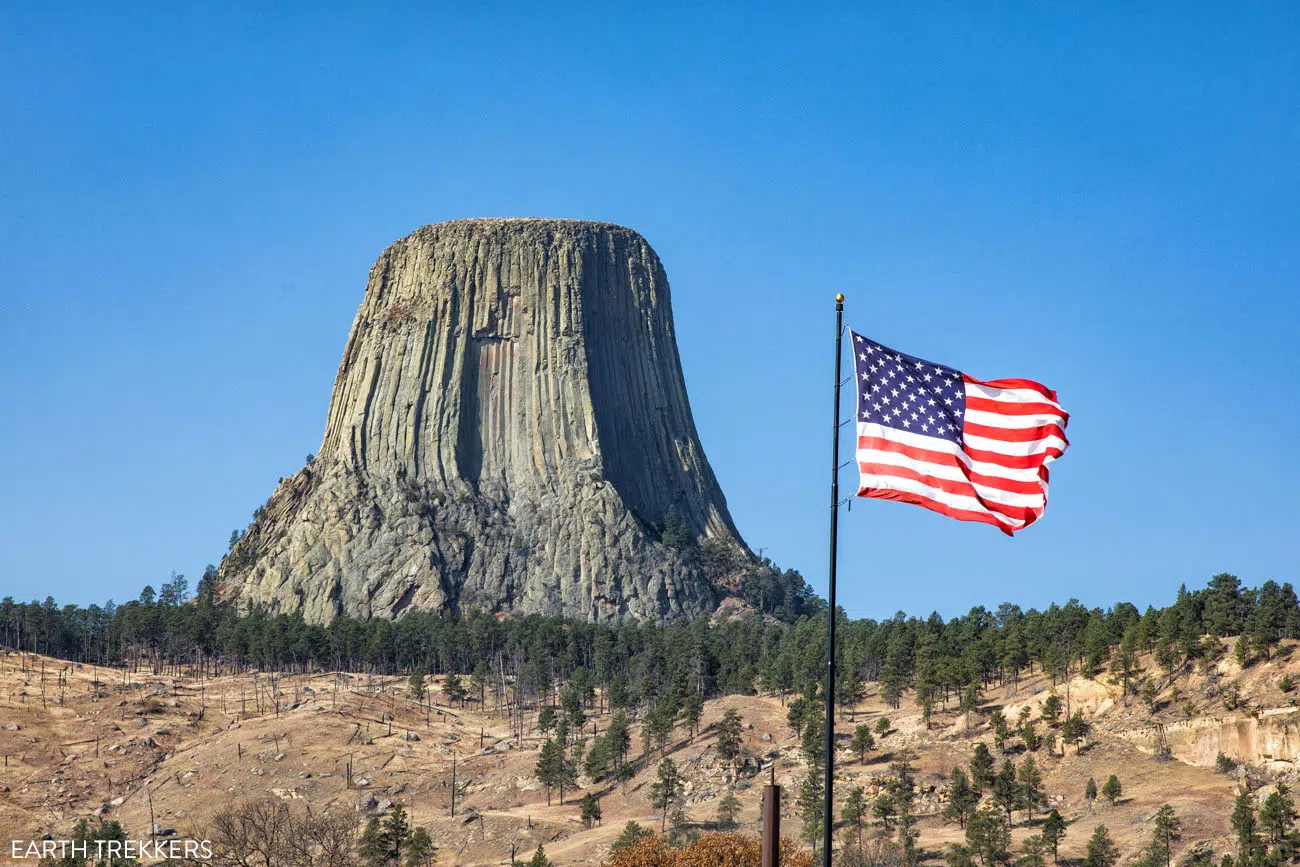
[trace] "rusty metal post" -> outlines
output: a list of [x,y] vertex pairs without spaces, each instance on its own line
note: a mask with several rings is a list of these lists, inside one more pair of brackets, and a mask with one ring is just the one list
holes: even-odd
[[778,867],[780,832],[780,787],[775,784],[774,765],[772,771],[771,783],[763,788],[762,814],[761,867]]

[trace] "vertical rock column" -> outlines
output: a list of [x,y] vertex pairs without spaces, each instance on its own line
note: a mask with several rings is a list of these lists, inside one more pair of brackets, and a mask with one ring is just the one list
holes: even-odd
[[692,558],[658,542],[658,529],[672,507],[695,537],[732,545],[748,558],[695,431],[676,347],[666,275],[657,256],[640,234],[626,228],[593,222],[531,219],[461,220],[423,228],[387,249],[373,267],[335,382],[322,446],[314,463],[283,483],[221,567],[222,593],[274,611],[300,611],[318,623],[339,614],[393,617],[412,606],[550,613],[604,621],[633,617],[660,621],[709,612],[719,596]]

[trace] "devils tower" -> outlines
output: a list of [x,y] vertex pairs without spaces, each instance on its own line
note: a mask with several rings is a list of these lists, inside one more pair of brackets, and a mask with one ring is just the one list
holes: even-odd
[[[696,434],[676,346],[666,273],[655,252],[636,231],[605,223],[542,219],[475,219],[426,226],[389,247],[374,264],[335,381],[323,440],[315,461],[282,482],[219,568],[222,594],[273,612],[299,612],[315,623],[338,615],[396,617],[409,608],[557,614],[597,621],[688,618],[713,610],[721,595],[702,571],[691,541],[748,556]],[[660,541],[666,520],[672,524],[677,544]]]

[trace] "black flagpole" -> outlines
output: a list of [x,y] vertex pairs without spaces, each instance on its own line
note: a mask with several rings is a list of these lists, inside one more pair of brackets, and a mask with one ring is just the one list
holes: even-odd
[[836,590],[838,493],[841,368],[842,362],[843,294],[836,294],[836,331],[832,466],[831,499],[827,657],[825,692],[826,716],[824,800],[823,811],[823,867],[832,867],[832,822],[834,767],[834,703],[836,668],[835,661]]

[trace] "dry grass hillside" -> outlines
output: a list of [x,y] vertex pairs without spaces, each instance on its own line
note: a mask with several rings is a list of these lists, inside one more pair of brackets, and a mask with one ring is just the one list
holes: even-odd
[[[657,829],[661,816],[648,802],[655,762],[626,783],[580,781],[581,791],[551,802],[533,774],[542,738],[526,733],[520,745],[506,719],[475,707],[449,708],[434,683],[428,709],[405,698],[406,680],[326,673],[297,677],[257,674],[201,680],[188,676],[149,676],[10,653],[0,658],[0,825],[8,838],[64,837],[77,817],[115,817],[137,838],[154,824],[200,839],[213,813],[242,798],[271,794],[317,814],[344,812],[359,822],[397,802],[432,833],[444,865],[507,864],[512,845],[529,854],[541,840],[555,865],[599,865],[624,824],[631,819]],[[1185,673],[1172,686],[1153,668],[1143,672],[1161,685],[1154,712],[1138,695],[1123,697],[1109,675],[1057,685],[1054,691],[1092,723],[1086,746],[1036,752],[1050,801],[1070,823],[1061,858],[1078,859],[1095,824],[1106,823],[1126,859],[1149,840],[1151,819],[1160,803],[1172,803],[1184,823],[1179,861],[1198,851],[1231,852],[1229,812],[1238,787],[1290,777],[1300,753],[1300,721],[1292,699],[1277,686],[1288,671],[1300,682],[1300,654],[1287,646],[1273,659],[1241,672],[1228,653],[1206,670]],[[951,766],[968,764],[976,739],[993,745],[988,716],[999,708],[1013,723],[1023,705],[1035,720],[1053,685],[1040,674],[986,692],[969,730],[954,704],[936,710],[928,730],[907,695],[899,709],[885,707],[874,690],[840,724],[838,791],[862,784],[871,793],[888,775],[891,756],[904,747],[915,750],[923,847],[934,864],[962,832],[939,817]],[[687,780],[683,811],[701,830],[713,820],[719,800],[729,788],[743,804],[742,830],[757,833],[761,792],[771,764],[787,798],[784,833],[798,835],[794,796],[805,768],[780,698],[766,695],[709,700],[696,738],[679,725],[667,750]],[[729,708],[744,717],[744,746],[754,760],[739,778],[716,756],[714,725]],[[847,752],[848,736],[856,722],[876,723],[887,716],[891,729],[864,764]],[[1115,773],[1125,789],[1119,803],[1091,808],[1083,796],[1089,776],[1101,783]],[[586,831],[580,820],[577,798],[593,789],[602,796],[603,824]],[[1213,762],[1220,751],[1251,765],[1231,775],[1216,773]],[[1032,832],[1017,814],[1015,840]],[[455,762],[456,816],[449,815]],[[643,743],[634,724],[634,756]],[[610,717],[591,717],[602,732]]]

